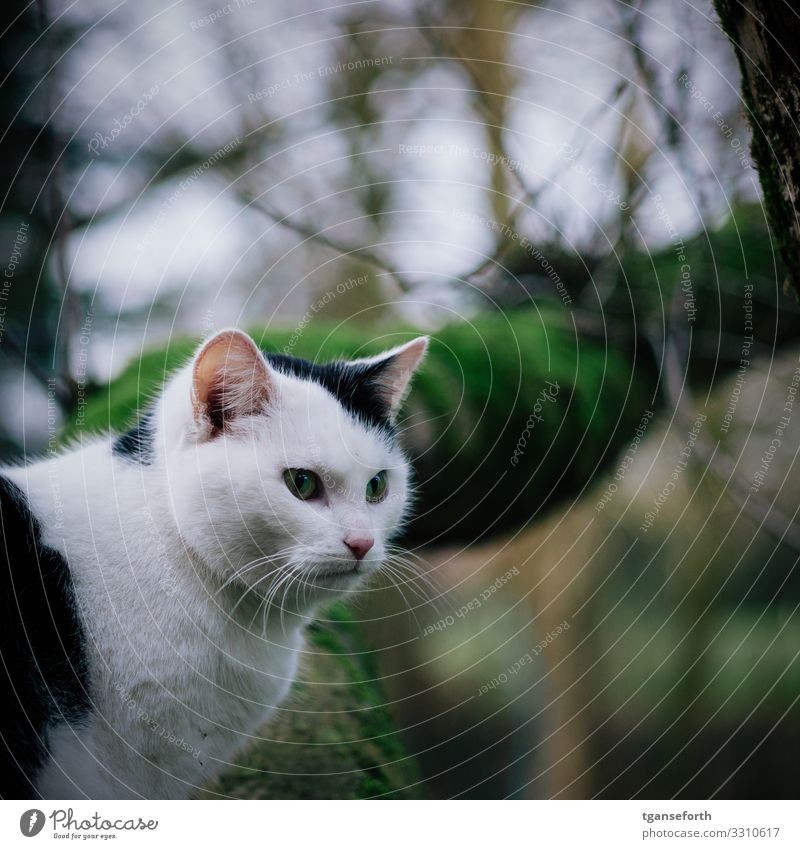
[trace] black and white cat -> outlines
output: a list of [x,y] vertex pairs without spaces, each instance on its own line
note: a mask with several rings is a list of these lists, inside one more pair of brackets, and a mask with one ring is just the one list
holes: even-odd
[[381,566],[389,540],[403,523],[408,504],[408,463],[396,441],[395,418],[428,345],[425,336],[373,358],[317,365],[282,354],[262,354],[248,335],[226,329],[204,343],[188,366],[174,375],[151,410],[128,435],[102,439],[56,458],[0,471],[0,687],[0,795],[4,798],[183,798],[210,783],[250,740],[287,693],[295,676],[306,624],[319,603],[351,590]]

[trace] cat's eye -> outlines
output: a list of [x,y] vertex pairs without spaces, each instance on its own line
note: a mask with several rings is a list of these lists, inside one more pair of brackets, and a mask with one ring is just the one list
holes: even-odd
[[386,495],[387,485],[387,480],[386,471],[381,471],[369,480],[366,489],[366,500],[371,503],[376,503],[382,501]]
[[284,480],[291,493],[301,500],[310,500],[320,495],[322,489],[319,477],[312,471],[304,469],[287,469],[284,473]]

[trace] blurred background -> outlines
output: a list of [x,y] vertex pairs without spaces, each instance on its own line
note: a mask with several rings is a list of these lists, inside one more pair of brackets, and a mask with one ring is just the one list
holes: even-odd
[[408,556],[352,604],[334,606],[313,628],[297,690],[244,760],[206,794],[210,797],[796,797],[800,723],[800,538],[796,468],[800,439],[800,309],[786,290],[750,154],[735,58],[709,1],[358,0],[322,8],[305,0],[9,2],[3,6],[0,249],[0,459],[46,454],[110,427],[122,429],[204,334],[234,323],[251,331],[263,347],[321,360],[380,350],[423,331],[434,341],[401,423],[419,487],[418,509],[402,540]]

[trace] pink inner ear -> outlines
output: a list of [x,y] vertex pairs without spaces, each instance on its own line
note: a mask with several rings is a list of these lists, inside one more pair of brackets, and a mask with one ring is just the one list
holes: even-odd
[[253,341],[245,334],[238,331],[223,331],[207,342],[198,355],[194,365],[193,384],[193,407],[195,419],[210,421],[213,435],[223,430],[226,424],[244,415],[250,415],[262,411],[268,399],[270,387],[269,373],[264,358]]

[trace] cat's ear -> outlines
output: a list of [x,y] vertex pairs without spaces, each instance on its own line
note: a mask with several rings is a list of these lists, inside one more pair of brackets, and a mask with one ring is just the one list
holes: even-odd
[[256,414],[264,410],[273,388],[269,369],[263,355],[253,340],[245,333],[237,329],[227,329],[218,332],[201,345],[195,356],[192,368],[192,407],[195,421],[208,435],[213,437],[224,430],[229,424],[243,416]]
[[368,367],[370,374],[370,383],[372,390],[378,397],[385,409],[389,420],[394,422],[409,391],[411,378],[421,364],[428,349],[429,340],[428,336],[422,336],[377,356],[355,361],[354,365]]

